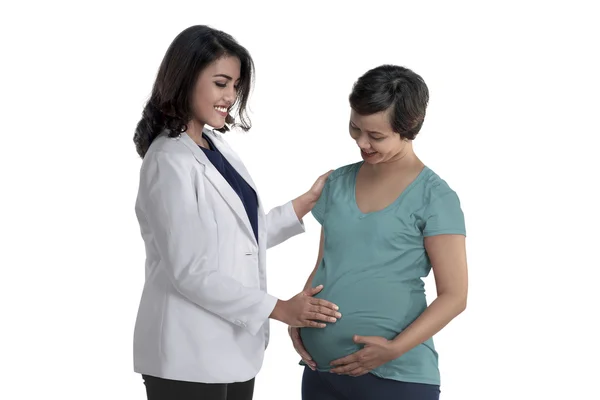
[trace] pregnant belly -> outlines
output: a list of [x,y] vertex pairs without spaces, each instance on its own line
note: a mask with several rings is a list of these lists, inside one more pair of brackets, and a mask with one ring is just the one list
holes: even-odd
[[330,362],[351,354],[361,349],[363,345],[358,345],[353,342],[353,335],[368,336],[380,336],[391,340],[400,333],[406,324],[407,312],[410,306],[410,295],[400,290],[396,287],[394,291],[385,290],[377,292],[361,290],[360,294],[344,291],[338,295],[333,291],[319,293],[319,296],[333,302],[339,306],[343,317],[335,323],[328,323],[325,328],[302,328],[300,332],[305,348],[317,364],[319,370],[330,370]]

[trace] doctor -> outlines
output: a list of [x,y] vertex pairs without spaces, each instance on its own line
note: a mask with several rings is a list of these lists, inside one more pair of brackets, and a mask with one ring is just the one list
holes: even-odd
[[241,118],[241,129],[250,130],[246,107],[253,76],[253,62],[248,52],[229,35],[205,26],[193,26],[180,33],[171,44],[162,61],[152,93],[135,132],[134,140],[138,153],[143,159],[140,175],[139,190],[135,208],[146,250],[145,282],[135,326],[134,343],[134,370],[143,375],[148,400],[181,399],[252,400],[255,377],[261,367],[269,333],[269,317],[293,326],[321,328],[340,317],[337,306],[325,300],[312,297],[323,288],[307,290],[286,301],[280,300],[267,293],[265,270],[266,250],[304,231],[302,217],[310,211],[318,199],[328,174],[321,176],[307,193],[265,214],[253,181],[241,161],[218,133],[205,127],[210,126],[221,132],[227,131],[236,114]]

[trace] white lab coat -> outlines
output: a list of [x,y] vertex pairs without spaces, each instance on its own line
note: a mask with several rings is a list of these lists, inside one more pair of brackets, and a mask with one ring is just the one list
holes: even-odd
[[[165,134],[158,136],[151,145],[142,163],[136,211],[146,249],[145,282],[135,326],[134,341],[134,370],[139,373],[174,380],[211,383],[229,383],[246,381],[256,376],[261,368],[269,334],[269,316],[278,300],[266,292],[266,250],[304,231],[304,225],[298,219],[290,202],[265,214],[259,199],[258,220],[258,245],[241,199],[193,140],[184,132],[179,138],[170,138]],[[256,187],[241,161],[219,134],[204,129],[217,148],[237,171],[256,192]]]

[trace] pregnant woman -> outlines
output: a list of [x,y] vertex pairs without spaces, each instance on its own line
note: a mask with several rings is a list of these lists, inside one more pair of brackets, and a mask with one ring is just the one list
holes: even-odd
[[[430,400],[439,399],[440,383],[437,354],[432,337],[466,308],[467,295],[467,268],[465,244],[465,223],[458,196],[451,187],[415,155],[412,144],[423,123],[429,96],[427,86],[419,75],[403,67],[385,65],[369,71],[356,82],[350,96],[351,113],[349,125],[350,134],[360,149],[363,161],[337,169],[329,176],[322,194],[312,213],[322,226],[318,261],[306,284],[305,289],[320,285],[325,289],[315,297],[323,297],[339,306],[343,318],[323,329],[290,328],[289,333],[305,367],[301,393],[305,400],[351,400],[374,399]],[[438,296],[428,307],[422,280],[433,269]]]

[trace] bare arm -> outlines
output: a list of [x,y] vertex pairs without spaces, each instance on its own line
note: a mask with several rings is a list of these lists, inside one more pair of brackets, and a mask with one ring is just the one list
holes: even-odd
[[436,334],[466,308],[468,287],[468,279],[465,242],[465,237],[461,235],[440,235],[425,238],[425,248],[431,261],[435,279],[437,292],[437,297],[421,315],[408,327],[401,333],[393,339],[392,344],[395,356],[398,357]]

